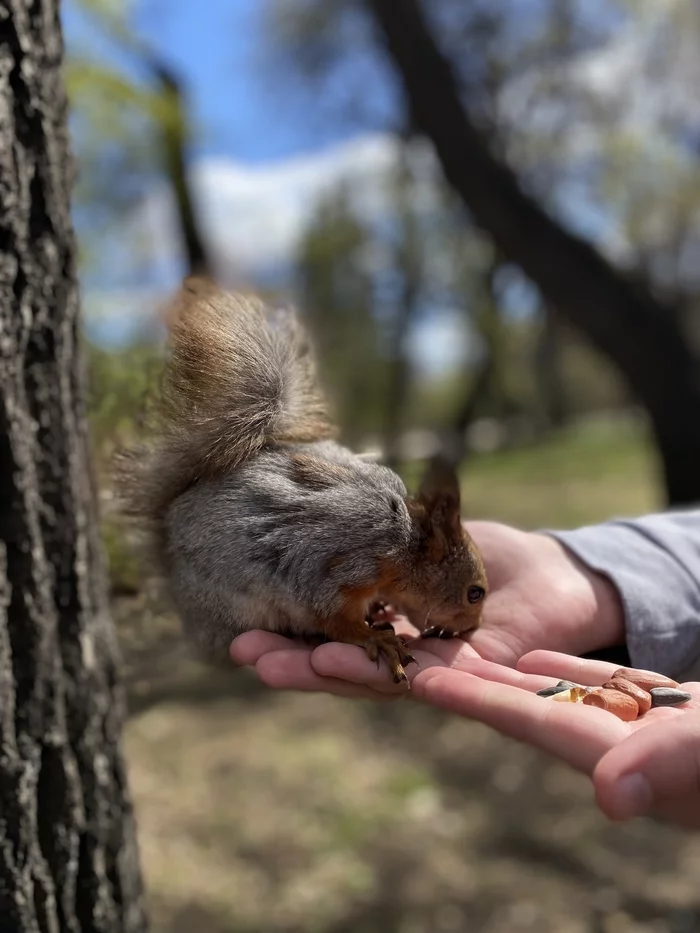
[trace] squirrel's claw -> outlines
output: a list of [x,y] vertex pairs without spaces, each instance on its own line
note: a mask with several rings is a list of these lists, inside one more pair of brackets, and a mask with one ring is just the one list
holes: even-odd
[[445,640],[454,638],[460,633],[438,626],[430,626],[421,633],[420,638],[424,639],[433,638],[445,639]]
[[392,675],[393,682],[398,684],[405,682],[408,686],[408,679],[405,672],[404,667],[410,663],[417,663],[414,658],[407,650],[401,638],[392,630],[379,629],[372,627],[367,639],[364,644],[365,650],[370,660],[375,661],[379,668],[381,656],[384,658]]

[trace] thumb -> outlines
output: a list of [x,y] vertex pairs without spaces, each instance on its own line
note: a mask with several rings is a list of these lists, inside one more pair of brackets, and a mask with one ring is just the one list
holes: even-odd
[[626,820],[655,811],[664,811],[667,803],[675,797],[697,797],[697,809],[700,813],[700,710],[686,711],[664,710],[655,722],[641,728],[603,755],[592,773],[598,806],[612,820]]

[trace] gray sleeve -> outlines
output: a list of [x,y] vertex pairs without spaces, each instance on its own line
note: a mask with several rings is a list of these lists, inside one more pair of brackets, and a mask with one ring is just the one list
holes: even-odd
[[627,648],[633,667],[654,670],[672,676],[689,671],[700,659],[700,510],[659,514],[631,520],[616,520],[571,531],[546,531],[569,549],[585,564],[608,577],[618,589],[624,606]]

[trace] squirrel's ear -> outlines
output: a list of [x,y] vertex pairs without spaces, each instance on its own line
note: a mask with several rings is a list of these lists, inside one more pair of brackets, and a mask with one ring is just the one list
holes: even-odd
[[458,533],[461,532],[461,505],[459,480],[455,469],[443,461],[434,461],[429,467],[424,476],[418,492],[418,500],[423,506],[432,523],[444,528],[449,528]]

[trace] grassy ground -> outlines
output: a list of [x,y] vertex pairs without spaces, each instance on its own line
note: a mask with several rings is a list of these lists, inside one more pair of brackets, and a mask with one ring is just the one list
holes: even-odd
[[[245,672],[214,674],[187,660],[173,619],[161,607],[156,589],[148,585],[135,596],[115,599],[131,708],[126,745],[154,927],[160,933],[432,933],[455,931],[474,933],[678,933],[700,929],[700,841],[646,821],[624,828],[609,826],[593,807],[587,782],[566,769],[479,726],[409,704],[379,705],[265,691]],[[464,476],[467,507],[473,516],[501,518],[526,527],[573,524],[652,509],[660,503],[650,454],[638,428],[597,425],[530,450],[475,459]]]
[[658,466],[647,437],[639,423],[622,420],[594,420],[535,446],[511,452],[480,456],[465,467],[464,484],[465,512],[474,517],[502,520],[525,528],[550,527],[575,527],[585,523],[601,521],[616,515],[635,515],[661,506],[660,490],[657,481]]

